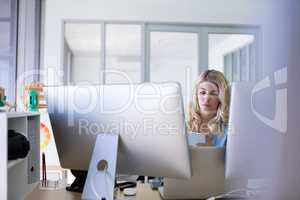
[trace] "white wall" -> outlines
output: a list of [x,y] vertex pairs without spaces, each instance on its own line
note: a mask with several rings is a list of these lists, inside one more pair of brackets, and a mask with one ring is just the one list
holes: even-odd
[[[221,34],[223,35],[217,34],[219,35],[209,35],[209,64],[208,68],[211,69],[215,69],[224,72],[224,62],[223,64],[224,59],[224,55],[239,49],[239,48],[243,47],[248,44],[249,44],[254,41],[254,36],[252,35],[240,35],[234,34],[230,35],[226,34],[227,35]],[[223,38],[223,41],[216,43],[216,37],[221,38]]]

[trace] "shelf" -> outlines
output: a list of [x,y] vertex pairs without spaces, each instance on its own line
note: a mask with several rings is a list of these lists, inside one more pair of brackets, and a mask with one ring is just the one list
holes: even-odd
[[13,118],[25,117],[32,116],[39,116],[39,112],[29,112],[31,113],[25,112],[7,112],[6,115],[7,113],[7,117],[8,119]]
[[24,158],[20,159],[19,159],[8,161],[7,168],[9,169],[18,164],[24,161],[26,159]]
[[[40,143],[40,118],[39,113],[9,112],[4,114],[0,113],[0,125],[1,135],[0,156],[1,160],[6,160],[0,164],[0,176],[2,180],[0,182],[0,192],[1,200],[18,200],[22,199],[32,191],[39,181],[39,174],[40,160],[39,162],[40,153],[39,155],[40,149],[39,147]],[[14,160],[8,160],[8,130],[13,130],[24,135],[30,143],[30,151],[26,158],[22,158]]]

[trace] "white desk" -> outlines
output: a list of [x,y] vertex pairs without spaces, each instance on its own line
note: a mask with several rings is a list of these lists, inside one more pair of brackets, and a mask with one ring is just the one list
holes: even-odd
[[[80,200],[81,198],[81,193],[69,192],[64,189],[58,190],[40,190],[37,188],[25,198],[27,199],[25,200]],[[162,200],[158,191],[152,191],[149,184],[138,184],[137,187],[137,193],[136,197],[133,197],[129,199],[138,200]],[[118,193],[118,198],[122,200],[123,195],[120,193]]]

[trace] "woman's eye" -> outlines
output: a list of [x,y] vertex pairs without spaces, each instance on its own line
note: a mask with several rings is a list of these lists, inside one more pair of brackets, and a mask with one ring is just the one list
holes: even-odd
[[204,91],[200,91],[199,94],[204,95],[207,93]]
[[212,96],[218,96],[218,93],[216,92],[211,93]]

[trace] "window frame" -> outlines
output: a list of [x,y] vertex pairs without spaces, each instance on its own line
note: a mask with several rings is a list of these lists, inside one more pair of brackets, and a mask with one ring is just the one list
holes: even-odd
[[[102,24],[101,47],[103,50],[101,54],[101,66],[105,72],[106,67],[106,63],[105,59],[106,53],[105,45],[106,41],[106,25],[110,24],[141,25],[141,82],[150,82],[150,36],[151,32],[173,32],[198,33],[198,75],[202,71],[208,69],[209,49],[208,38],[209,40],[209,34],[250,34],[254,36],[255,62],[255,71],[256,81],[262,78],[264,72],[261,59],[262,59],[261,52],[262,54],[261,45],[261,30],[260,26],[248,25],[235,25],[213,24],[215,25],[196,23],[182,23],[158,22],[160,23],[152,22],[124,21],[97,20],[64,19],[62,22],[62,29],[61,44],[62,50],[64,50],[64,38],[65,34],[64,25],[67,23],[77,23],[98,24]],[[101,84],[105,84],[105,73],[103,73],[103,78]],[[63,56],[61,56],[61,65],[63,68]],[[64,84],[71,84],[67,81],[64,81]],[[63,53],[64,51],[60,51]]]
[[[254,68],[255,78],[254,82],[255,81],[262,79],[264,71],[262,64],[262,60],[261,37],[261,30],[259,26],[227,26],[223,27],[206,27],[205,30],[205,34],[209,35],[210,34],[240,34],[253,35],[254,37],[253,47],[255,52],[255,61],[254,59],[255,65],[254,63],[255,69]],[[208,62],[207,65],[208,67]]]

